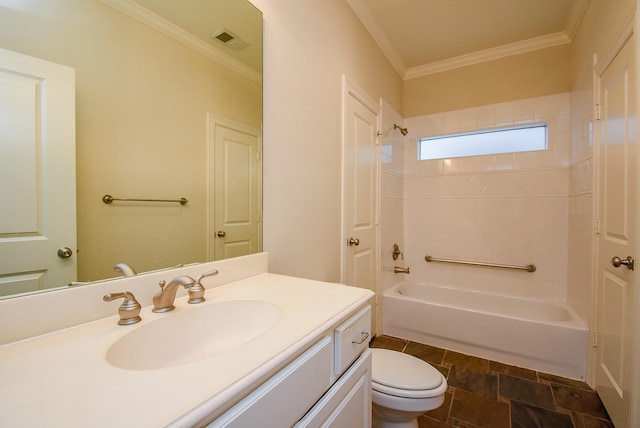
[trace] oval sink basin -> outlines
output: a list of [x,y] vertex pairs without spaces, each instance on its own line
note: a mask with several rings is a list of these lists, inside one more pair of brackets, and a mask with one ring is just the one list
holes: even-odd
[[241,300],[212,303],[186,310],[169,312],[162,318],[140,327],[116,341],[107,351],[106,358],[109,363],[120,368],[132,370],[148,370],[165,368],[192,363],[235,348],[254,339],[267,331],[283,317],[283,311],[279,306],[271,302],[255,300]]

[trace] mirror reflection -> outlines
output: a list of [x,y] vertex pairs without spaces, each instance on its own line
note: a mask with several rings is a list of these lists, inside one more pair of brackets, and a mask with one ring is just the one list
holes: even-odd
[[[63,109],[48,106],[52,85],[37,72],[15,72],[11,56],[0,57],[0,88],[20,86],[36,92],[35,108],[17,109],[13,97],[2,97],[0,112],[30,110],[36,124],[26,131],[6,116],[0,129],[2,155],[31,145],[35,167],[21,168],[14,165],[14,172],[1,176],[0,194],[32,195],[21,199],[32,201],[10,209],[3,203],[0,215],[0,296],[21,293],[122,276],[124,270],[113,268],[123,262],[138,273],[181,265],[237,256],[262,251],[261,211],[262,43],[262,14],[246,0],[193,0],[177,2],[168,0],[59,0],[55,2],[0,0],[0,49],[73,69],[74,115],[69,139],[54,123]],[[62,170],[67,179],[75,173],[75,179],[61,185],[57,176],[47,176],[60,161],[48,159],[50,152],[63,153],[52,143],[56,138],[75,145],[75,157]],[[25,243],[50,241],[46,250],[25,249]],[[52,210],[65,207],[69,213],[53,222]],[[53,230],[59,222],[72,233],[59,237]],[[58,266],[73,273],[61,278],[52,273]],[[142,199],[146,200],[102,202],[105,194],[117,199]],[[174,200],[187,199],[185,204],[147,200]],[[25,135],[26,144],[16,143],[15,135]]]

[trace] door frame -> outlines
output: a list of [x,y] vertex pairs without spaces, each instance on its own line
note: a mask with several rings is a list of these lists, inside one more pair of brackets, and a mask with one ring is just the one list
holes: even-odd
[[[636,365],[634,371],[634,378],[632,381],[633,389],[633,393],[630,418],[632,426],[640,426],[640,358],[640,319],[640,275],[636,275],[636,282],[634,285],[636,288],[636,318],[635,323]],[[640,116],[640,68],[638,62],[640,58],[640,40],[638,36],[638,28],[640,28],[640,17],[638,14],[638,8],[636,7],[633,17],[629,26],[633,32],[632,36],[635,40],[636,84],[636,111]],[[640,172],[640,149],[637,153],[636,168]],[[640,214],[636,218],[636,231],[640,231]],[[640,233],[637,232],[636,241],[636,249],[640,248]],[[640,174],[639,172],[637,179],[639,181],[638,186],[640,190]],[[636,207],[638,213],[640,213],[640,207]],[[640,7],[640,0],[635,5]]]
[[[375,114],[376,118],[377,135],[379,135],[380,123],[380,104],[367,94],[362,88],[346,75],[343,75],[342,82],[341,136],[341,221],[339,245],[340,263],[340,283],[346,283],[347,275],[347,261],[348,253],[346,244],[347,236],[347,230],[345,218],[346,212],[346,163],[345,159],[346,139],[345,119],[348,97],[352,96]],[[375,189],[375,242],[376,254],[374,259],[375,267],[375,273],[373,290],[375,294],[374,301],[375,320],[376,325],[372,326],[374,331],[381,332],[380,272],[381,261],[380,256],[380,180],[380,144],[377,144]]]
[[[635,37],[636,84],[636,111],[640,113],[640,68],[637,61],[640,57],[640,42],[636,29],[640,27],[640,16],[635,12],[630,18],[620,35],[607,51],[603,61],[598,61],[593,70],[593,98],[594,112],[593,116],[594,128],[592,132],[594,143],[594,164],[593,185],[594,193],[593,204],[594,220],[600,218],[599,205],[602,192],[599,185],[601,172],[599,164],[601,145],[601,123],[596,112],[596,107],[600,102],[601,89],[600,84],[600,77],[611,64],[630,38]],[[593,342],[588,355],[589,362],[588,384],[595,388],[595,381],[597,366],[597,351],[596,335],[599,330],[598,319],[598,314],[600,290],[597,265],[600,251],[596,234],[594,234],[594,238],[592,276],[593,280],[592,295],[592,327],[591,331]],[[640,349],[636,346],[640,344],[640,275],[636,275],[634,286],[636,290],[635,295],[635,326],[636,360],[633,372],[630,417],[631,426],[636,426],[640,424],[640,360],[636,357],[640,356]],[[640,250],[640,215],[635,217],[636,227],[636,248]],[[639,173],[640,171],[640,149],[635,160]],[[640,173],[636,178],[640,189]],[[640,8],[640,0],[636,3]],[[635,208],[640,213],[640,207]]]

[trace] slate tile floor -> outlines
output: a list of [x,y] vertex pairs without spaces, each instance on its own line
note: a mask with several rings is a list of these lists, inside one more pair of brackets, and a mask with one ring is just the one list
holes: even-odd
[[598,396],[586,383],[504,364],[389,336],[379,336],[372,341],[371,346],[405,352],[430,363],[444,374],[449,384],[444,404],[439,408],[427,413],[419,418],[419,428],[444,428],[448,427],[473,428],[614,428]]

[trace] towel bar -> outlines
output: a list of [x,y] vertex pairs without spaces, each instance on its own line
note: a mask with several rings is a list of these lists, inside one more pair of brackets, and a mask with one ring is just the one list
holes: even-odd
[[182,205],[186,205],[189,201],[185,198],[181,198],[178,200],[174,200],[152,199],[145,199],[123,198],[115,198],[108,194],[104,195],[102,199],[105,204],[110,204],[114,201],[124,201],[128,202],[132,201],[141,202],[176,202]]

